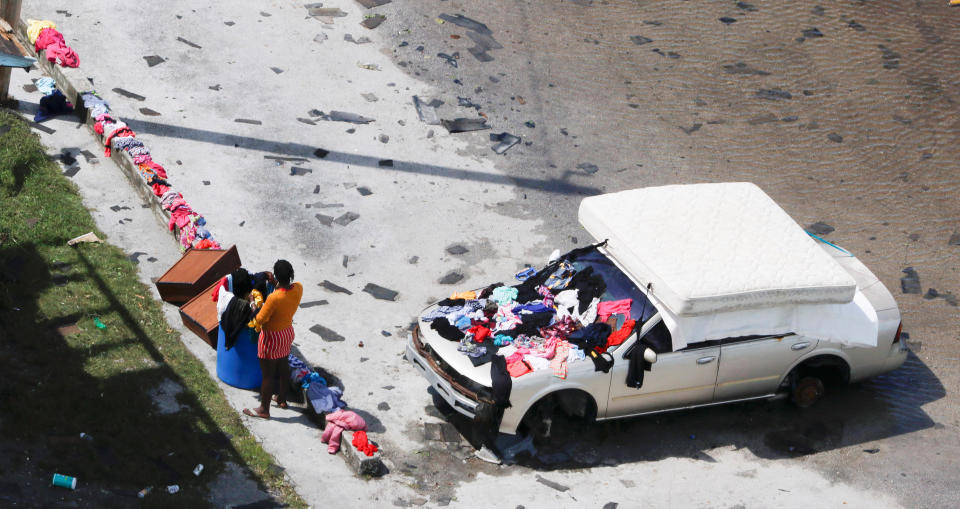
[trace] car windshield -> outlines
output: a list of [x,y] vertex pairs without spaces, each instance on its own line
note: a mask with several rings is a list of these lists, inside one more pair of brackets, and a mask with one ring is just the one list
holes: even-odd
[[651,317],[657,313],[655,306],[647,300],[643,291],[606,256],[597,249],[592,249],[584,253],[580,254],[570,261],[578,271],[591,266],[595,274],[602,276],[606,285],[606,290],[601,297],[601,301],[632,299],[631,318],[638,321],[638,325],[644,323]]

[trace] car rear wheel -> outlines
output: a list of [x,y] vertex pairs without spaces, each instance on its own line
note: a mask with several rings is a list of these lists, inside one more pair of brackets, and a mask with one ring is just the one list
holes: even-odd
[[806,376],[797,381],[791,392],[791,399],[794,404],[801,408],[807,408],[811,406],[821,399],[825,391],[824,384],[820,378],[813,376]]

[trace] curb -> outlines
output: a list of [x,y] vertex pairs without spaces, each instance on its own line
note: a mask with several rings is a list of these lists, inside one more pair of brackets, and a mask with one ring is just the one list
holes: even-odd
[[[93,87],[87,85],[88,81],[77,68],[62,68],[40,56],[44,51],[37,52],[27,36],[27,23],[21,18],[18,22],[14,32],[28,52],[37,60],[36,65],[38,69],[55,80],[57,87],[74,106],[75,112],[82,122],[86,125],[90,132],[99,143],[100,147],[104,146],[104,136],[97,134],[94,130],[95,119],[91,118],[80,94],[88,92],[95,93]],[[171,214],[163,208],[159,198],[152,193],[149,187],[144,185],[144,181],[130,155],[125,150],[113,150],[110,157],[121,169],[138,194],[150,204],[153,211],[157,217],[164,224],[168,224]],[[175,242],[179,239],[179,231],[175,230],[171,232]]]

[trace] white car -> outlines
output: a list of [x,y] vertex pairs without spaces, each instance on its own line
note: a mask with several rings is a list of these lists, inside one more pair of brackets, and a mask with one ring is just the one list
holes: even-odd
[[[906,360],[907,349],[900,337],[900,314],[891,293],[856,257],[838,246],[807,233],[758,187],[747,182],[643,188],[587,198],[580,204],[579,221],[601,243],[557,259],[532,277],[544,282],[566,260],[578,271],[590,270],[604,280],[601,302],[631,300],[629,313],[636,323],[623,343],[607,348],[602,361],[568,360],[564,378],[538,360],[534,370],[509,380],[507,405],[495,373],[494,361],[475,366],[461,344],[471,340],[450,340],[421,322],[409,337],[406,356],[442,398],[461,414],[474,418],[488,418],[498,406],[503,409],[498,431],[514,435],[525,424],[530,431],[541,430],[555,408],[569,415],[604,420],[702,406],[787,395],[800,406],[812,405],[824,392],[824,386],[857,381],[896,369]],[[454,305],[441,309],[435,305],[423,311],[425,318],[461,319]],[[598,320],[579,316],[584,330]],[[514,364],[529,357],[520,357],[510,348]]]

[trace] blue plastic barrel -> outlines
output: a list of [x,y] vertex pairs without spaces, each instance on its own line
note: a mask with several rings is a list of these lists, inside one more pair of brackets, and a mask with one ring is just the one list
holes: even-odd
[[218,328],[217,363],[217,375],[226,384],[243,389],[259,389],[262,381],[262,375],[257,354],[257,342],[258,335],[254,329],[246,329],[240,333],[234,345],[230,350],[226,350],[225,343],[225,335],[222,328]]

